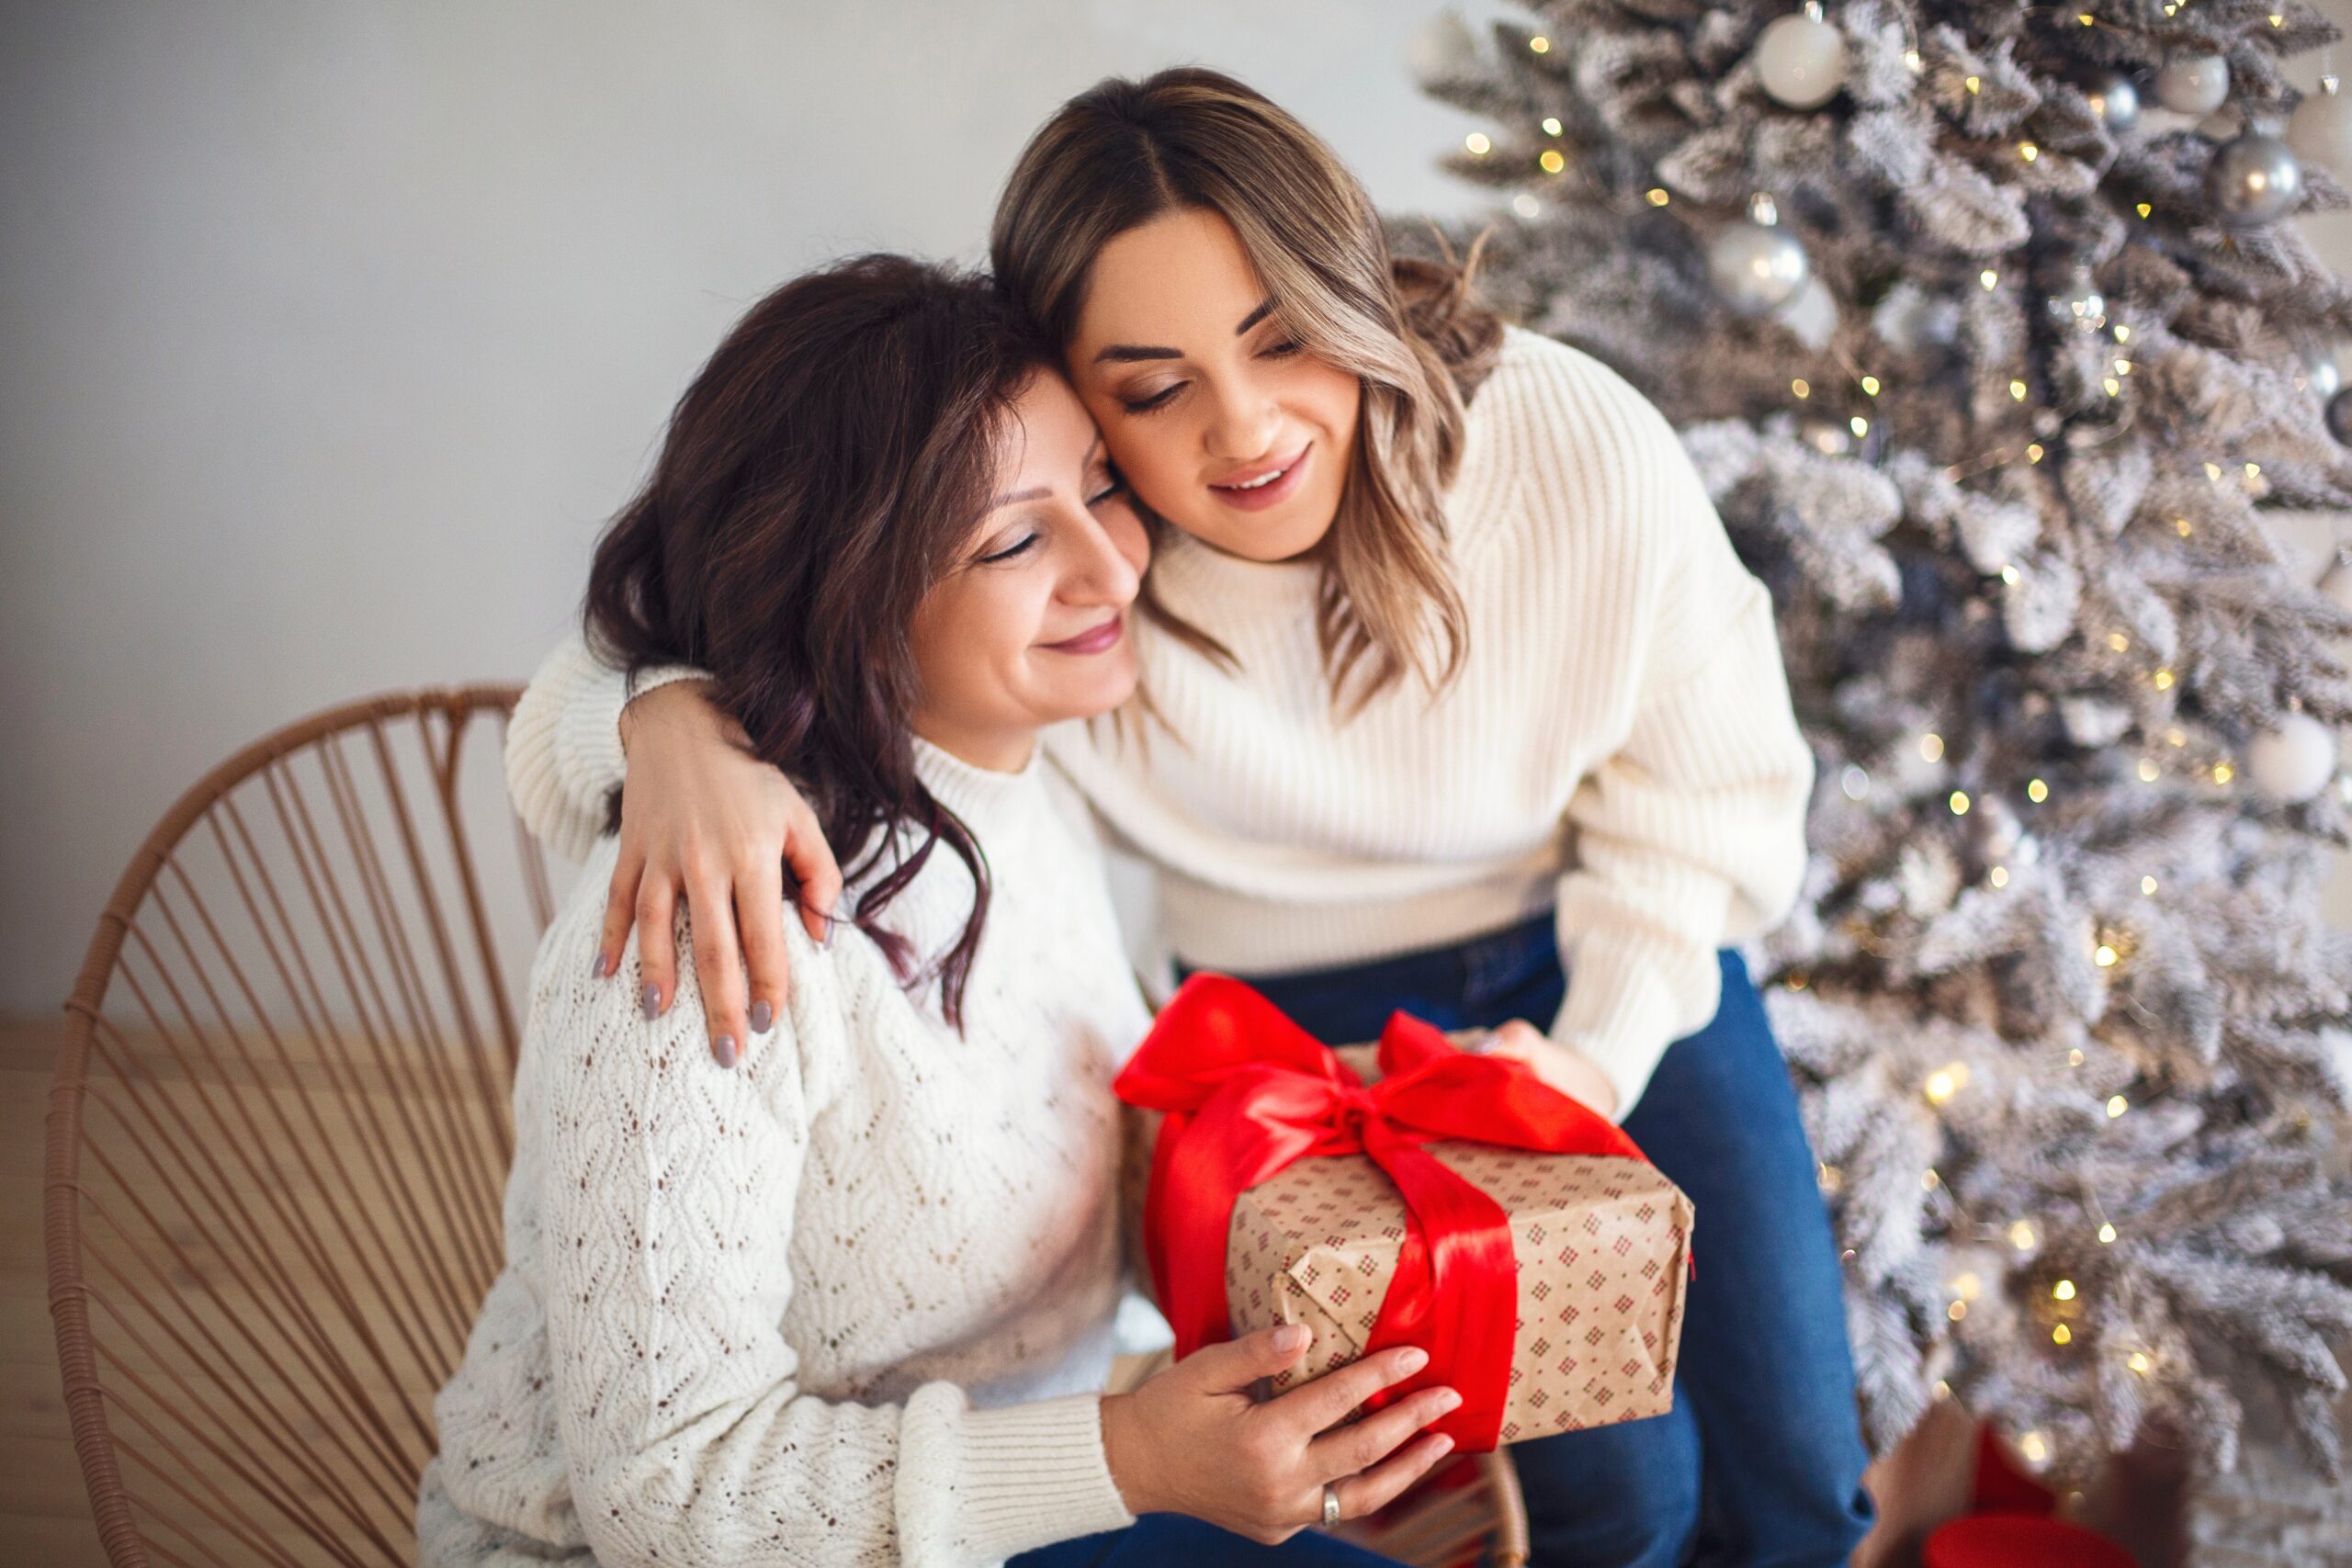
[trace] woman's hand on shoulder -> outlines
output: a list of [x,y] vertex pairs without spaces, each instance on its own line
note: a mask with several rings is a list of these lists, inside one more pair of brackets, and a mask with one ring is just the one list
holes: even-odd
[[1266,1544],[1277,1543],[1323,1517],[1323,1487],[1333,1486],[1343,1519],[1374,1512],[1419,1479],[1451,1450],[1451,1438],[1420,1431],[1460,1404],[1451,1388],[1422,1389],[1348,1426],[1336,1425],[1372,1394],[1420,1371],[1427,1356],[1410,1347],[1389,1349],[1350,1364],[1260,1404],[1251,1397],[1254,1384],[1295,1364],[1307,1347],[1308,1330],[1294,1324],[1261,1330],[1229,1343],[1208,1346],[1151,1378],[1131,1393],[1105,1396],[1102,1418],[1106,1461],[1130,1512],[1181,1512]]
[[674,913],[682,899],[691,912],[695,964],[715,1056],[730,1066],[752,1034],[766,1032],[786,1004],[790,983],[783,931],[786,864],[798,884],[798,913],[812,941],[826,944],[842,886],[840,869],[810,808],[783,772],[750,753],[741,728],[709,701],[705,682],[676,682],[629,703],[621,720],[628,765],[622,797],[618,859],[609,887],[597,964],[599,975],[615,976],[631,928],[638,931],[642,1008],[657,1017],[677,996]]

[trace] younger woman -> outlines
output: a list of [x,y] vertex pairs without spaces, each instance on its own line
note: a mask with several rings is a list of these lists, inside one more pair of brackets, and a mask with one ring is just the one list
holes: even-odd
[[[1837,1254],[1788,1077],[1736,942],[1777,922],[1798,895],[1813,761],[1792,716],[1767,590],[1743,568],[1671,427],[1619,377],[1576,349],[1498,324],[1443,269],[1392,265],[1369,200],[1326,146],[1282,110],[1226,76],[1183,69],[1102,85],[1064,105],[1025,149],[999,206],[992,247],[999,279],[1048,333],[1133,492],[1161,526],[1136,634],[1145,691],[1128,722],[1058,729],[1051,751],[1105,823],[1157,867],[1159,928],[1180,965],[1243,975],[1327,1041],[1370,1039],[1398,1007],[1449,1027],[1489,1026],[1557,1086],[1617,1118],[1696,1204],[1701,1240],[1672,1414],[1515,1447],[1542,1563],[1843,1563],[1871,1520]],[[825,835],[774,771],[752,767],[720,741],[691,685],[636,703],[608,945],[637,918],[659,1004],[668,1002],[670,908],[682,886],[695,908],[706,1003],[729,1019],[746,1006],[728,908],[741,904],[754,999],[772,1005],[786,971],[772,889],[788,854],[808,919],[831,907]],[[616,783],[623,682],[572,651],[550,662],[517,725],[512,755],[548,816],[586,816]]]
[[653,479],[597,549],[587,620],[614,660],[693,659],[751,755],[791,761],[825,834],[846,852],[849,884],[826,946],[795,940],[793,996],[758,1047],[704,1033],[699,1006],[642,1011],[637,955],[599,953],[601,891],[618,852],[608,838],[538,953],[515,1095],[516,1154],[504,1208],[509,1258],[436,1410],[441,1450],[422,1481],[419,1550],[426,1565],[564,1563],[689,1568],[990,1562],[1035,1549],[1046,1564],[1376,1561],[1317,1535],[1271,1550],[1309,1521],[1375,1508],[1436,1462],[1445,1440],[1413,1434],[1456,1402],[1450,1389],[1416,1393],[1358,1425],[1318,1436],[1366,1396],[1426,1362],[1417,1350],[1377,1356],[1258,1406],[1246,1391],[1304,1349],[1268,1334],[1200,1353],[1124,1397],[1102,1397],[1119,1273],[1113,1189],[1119,1123],[1108,1080],[1148,1022],[1117,944],[1095,844],[1036,755],[1042,726],[1100,714],[1128,698],[1136,675],[1126,623],[1146,546],[1083,409],[985,286],[879,256],[801,278],[759,304],[681,400]]

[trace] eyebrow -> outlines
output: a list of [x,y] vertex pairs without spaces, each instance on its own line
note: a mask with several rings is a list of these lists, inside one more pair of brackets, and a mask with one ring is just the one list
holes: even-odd
[[[1102,349],[1094,357],[1094,364],[1128,363],[1182,357],[1181,351],[1171,347],[1129,344],[1113,344]],[[1275,300],[1271,296],[1261,302],[1238,324],[1234,335],[1242,335],[1265,320],[1275,309]]]
[[[1051,492],[1050,487],[1037,486],[1021,491],[999,495],[989,502],[988,511],[992,512],[1004,506],[1050,498]],[[1099,431],[1086,452],[1083,461],[1090,464],[1104,444]]]

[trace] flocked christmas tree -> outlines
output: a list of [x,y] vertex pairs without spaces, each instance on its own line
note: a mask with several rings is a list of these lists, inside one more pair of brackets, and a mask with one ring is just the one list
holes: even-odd
[[2249,1388],[2283,1413],[2316,1472],[2338,1474],[2339,1337],[2352,1329],[2352,1202],[2340,1151],[2352,942],[2322,925],[2318,893],[2348,820],[2335,728],[2352,717],[2344,572],[2314,592],[2275,534],[2278,510],[2352,507],[2352,388],[2337,393],[2336,345],[2352,333],[2352,293],[2317,260],[2287,216],[2347,205],[2352,97],[2296,93],[2278,62],[2335,36],[2309,6],[2209,0],[1953,5],[1559,0],[1481,41],[1450,17],[1416,41],[1426,85],[1480,122],[1451,165],[1498,193],[1483,263],[1486,292],[1517,320],[1596,353],[1654,399],[1679,428],[1745,558],[1773,589],[1794,697],[1821,766],[1804,907],[1767,942],[1770,1008],[1798,1078],[1847,1257],[1850,1323],[1872,1441],[1892,1444],[1936,1397],[1955,1393],[2063,1477],[2143,1437],[2188,1445],[2212,1473],[2233,1464]]

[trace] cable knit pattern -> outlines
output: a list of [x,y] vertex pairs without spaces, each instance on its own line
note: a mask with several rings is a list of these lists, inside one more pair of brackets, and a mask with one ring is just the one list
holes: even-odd
[[[617,977],[590,974],[616,842],[600,843],[538,953],[515,1093],[516,1152],[505,1202],[508,1263],[486,1300],[460,1369],[435,1403],[442,1448],[421,1489],[421,1561],[426,1564],[974,1564],[1130,1521],[1104,1462],[1099,1416],[1119,1279],[1114,1184],[1119,1124],[1108,1078],[1148,1022],[1123,958],[1085,809],[1043,763],[1014,775],[986,773],[919,745],[922,775],[986,848],[996,886],[957,1036],[940,1020],[935,985],[902,989],[877,947],[851,928],[822,952],[786,920],[794,982],[785,1017],[729,1072],[714,1065],[690,964],[664,1017],[641,1016],[634,944]],[[971,905],[969,874],[938,852],[885,918],[927,954],[945,950]]]
[[[1630,1111],[1668,1044],[1708,1022],[1720,1001],[1716,949],[1774,926],[1795,904],[1805,863],[1804,820],[1815,765],[1792,714],[1768,591],[1744,568],[1672,427],[1620,376],[1577,349],[1514,328],[1497,370],[1472,401],[1464,460],[1446,502],[1457,579],[1469,619],[1468,665],[1438,699],[1407,682],[1343,724],[1334,717],[1313,629],[1315,566],[1241,562],[1178,535],[1161,548],[1153,580],[1168,605],[1233,649],[1241,667],[1229,673],[1146,624],[1137,628],[1148,689],[1176,733],[1125,744],[1107,724],[1055,730],[1049,750],[1109,826],[1159,868],[1162,933],[1173,953],[1194,966],[1262,974],[1350,964],[1453,942],[1555,907],[1569,989],[1551,1032],[1597,1062]],[[555,818],[596,810],[617,775],[580,773],[580,760],[611,746],[623,697],[620,679],[573,644],[553,656],[519,711],[508,753],[518,798],[542,799]]]

